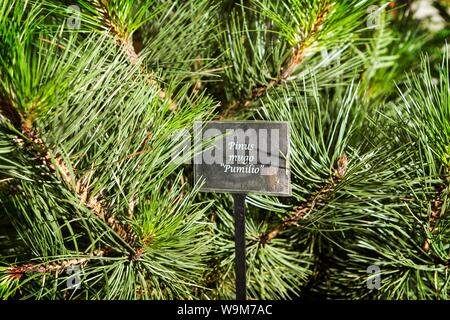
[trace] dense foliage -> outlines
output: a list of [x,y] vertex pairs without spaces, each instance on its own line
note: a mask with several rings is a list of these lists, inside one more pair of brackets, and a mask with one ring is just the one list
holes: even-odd
[[450,89],[447,39],[450,33],[449,1],[432,1],[440,23],[416,16],[418,1],[333,0],[243,0],[237,1],[179,0],[110,0],[46,1],[4,0],[0,2],[0,299],[217,299],[234,297],[234,234],[231,195],[200,193],[192,181],[192,166],[172,159],[184,142],[173,137],[197,120],[226,119],[289,120],[291,128],[291,153],[292,197],[280,198],[251,194],[247,199],[247,259],[249,296],[254,299],[293,299],[307,297],[364,299],[448,299],[450,276],[449,170],[450,160]]

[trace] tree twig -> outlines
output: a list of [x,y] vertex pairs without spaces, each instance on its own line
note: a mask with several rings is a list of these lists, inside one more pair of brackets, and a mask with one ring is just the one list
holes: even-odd
[[99,196],[93,196],[91,195],[88,187],[71,175],[70,171],[61,156],[55,155],[52,154],[43,141],[29,125],[25,121],[22,125],[22,132],[29,141],[24,142],[27,148],[37,152],[40,158],[47,167],[54,173],[59,173],[60,175],[71,191],[75,193],[81,204],[82,204],[88,208],[99,218],[103,220],[127,243],[134,246],[137,237],[129,226],[123,226],[110,212],[109,206],[102,201]]
[[[136,51],[132,36],[128,35],[124,32],[115,24],[114,20],[110,15],[108,6],[109,0],[100,0],[98,10],[102,13],[105,23],[109,28],[110,32],[115,36],[118,43],[120,47],[124,49],[129,60],[132,65],[136,65],[139,61],[139,55]],[[177,109],[177,105],[175,101],[170,97],[166,93],[164,89],[147,73],[142,63],[139,67],[142,73],[143,74],[149,76],[147,81],[150,85],[158,87],[159,91],[159,96],[161,100],[168,99],[169,101],[169,109],[173,111]]]
[[91,256],[83,258],[65,260],[61,262],[57,262],[45,264],[30,263],[21,265],[16,265],[6,268],[5,273],[10,280],[20,280],[24,276],[29,273],[55,273],[60,272],[69,268],[76,265],[80,266],[84,265],[91,259],[95,257],[102,257],[106,252],[102,250],[98,250],[93,252]]
[[319,202],[326,199],[332,194],[336,187],[338,182],[343,179],[347,171],[348,159],[346,155],[342,155],[337,160],[337,165],[332,178],[332,181],[326,184],[317,191],[308,197],[297,206],[287,217],[282,220],[282,222],[271,229],[260,237],[261,246],[269,243],[283,231],[290,226],[296,224],[306,216],[306,214],[310,213]]
[[[436,229],[437,223],[441,216],[442,212],[442,207],[444,203],[443,198],[442,200],[443,195],[448,189],[447,185],[449,179],[445,178],[444,180],[446,184],[442,184],[436,187],[436,192],[434,197],[431,201],[431,214],[429,222],[429,230],[430,234],[434,233]],[[422,246],[423,250],[428,253],[430,251],[431,241],[430,237],[426,237]]]
[[251,95],[248,97],[232,101],[227,107],[222,117],[223,118],[234,117],[239,112],[251,106],[256,100],[262,96],[272,88],[277,86],[286,81],[300,64],[304,61],[309,48],[308,46],[310,41],[314,38],[322,26],[327,15],[331,9],[331,5],[326,5],[319,13],[309,33],[294,49],[292,54],[284,64],[278,77],[269,81],[267,84],[260,86],[253,90]]

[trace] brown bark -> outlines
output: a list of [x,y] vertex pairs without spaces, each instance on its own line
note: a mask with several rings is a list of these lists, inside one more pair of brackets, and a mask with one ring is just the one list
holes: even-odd
[[250,97],[236,100],[229,104],[222,118],[233,117],[239,112],[251,106],[256,100],[262,96],[272,88],[277,86],[286,81],[300,64],[304,61],[308,49],[310,44],[323,24],[326,16],[330,11],[332,5],[326,5],[321,11],[317,17],[315,22],[310,31],[303,41],[297,45],[289,59],[285,63],[277,78],[269,81],[268,84],[260,86],[254,89]]
[[269,243],[283,231],[290,226],[295,225],[305,217],[310,212],[311,212],[318,203],[328,198],[332,194],[336,187],[338,182],[343,179],[347,170],[348,159],[345,154],[337,159],[337,165],[331,181],[300,203],[287,217],[282,220],[282,222],[271,229],[260,237],[260,241],[262,245]]
[[[435,196],[431,201],[431,214],[429,224],[429,231],[431,235],[436,231],[436,227],[437,223],[441,216],[442,211],[443,199],[442,201],[443,194],[447,187],[446,185],[442,184],[436,188],[436,192]],[[429,252],[431,244],[432,239],[428,237],[424,240],[422,247],[425,252]],[[448,177],[444,180],[448,183]]]
[[[133,246],[136,241],[136,236],[129,226],[124,226],[114,218],[114,217],[110,212],[109,206],[96,195],[94,196],[90,194],[89,188],[80,181],[72,177],[69,169],[62,158],[57,155],[54,156],[48,149],[44,142],[28,124],[24,123],[22,126],[22,131],[29,141],[30,142],[25,142],[29,147],[38,152],[40,158],[53,174],[59,174],[63,180],[80,201],[80,203],[88,208],[99,218],[105,221],[124,241]],[[29,145],[31,141],[32,145]]]
[[[102,13],[105,24],[109,27],[110,33],[116,37],[117,42],[120,47],[124,49],[129,60],[132,65],[136,65],[138,63],[139,55],[136,50],[136,45],[134,44],[132,36],[128,35],[125,31],[121,30],[117,26],[110,14],[108,6],[109,0],[100,0],[98,10]],[[147,81],[150,85],[159,87],[159,96],[161,100],[165,99],[169,99],[169,109],[173,111],[177,109],[177,104],[168,96],[163,88],[161,88],[153,78],[149,76]],[[148,75],[143,65],[139,65],[140,69],[143,75]],[[138,45],[139,46],[143,45],[140,42]]]
[[95,257],[99,257],[103,256],[105,252],[100,250],[94,252],[92,256],[84,258],[66,260],[61,262],[56,263],[40,264],[35,264],[31,263],[20,265],[7,267],[5,272],[10,280],[19,280],[28,273],[55,273],[60,272],[67,269],[72,266],[79,265],[81,266],[87,263],[91,258]]

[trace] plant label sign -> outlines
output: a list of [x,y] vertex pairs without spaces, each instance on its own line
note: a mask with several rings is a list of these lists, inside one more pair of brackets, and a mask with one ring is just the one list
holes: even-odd
[[203,184],[200,191],[209,192],[246,193],[251,192],[270,195],[287,196],[291,195],[289,161],[289,122],[255,121],[212,121],[206,123],[196,122],[194,126],[194,135],[196,140],[201,142],[195,144],[194,172],[195,182],[202,180]]

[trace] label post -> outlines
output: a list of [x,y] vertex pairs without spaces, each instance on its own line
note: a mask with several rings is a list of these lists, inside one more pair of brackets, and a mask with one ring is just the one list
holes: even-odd
[[[236,296],[236,300],[246,300],[246,254],[245,231],[245,200],[248,193],[262,194],[276,196],[291,196],[289,158],[289,123],[272,121],[213,121],[205,123],[198,123],[194,124],[195,146],[194,179],[196,183],[201,183],[200,192],[232,193],[234,204],[235,247]],[[201,147],[203,142],[211,142],[205,148]]]
[[246,194],[242,193],[233,193],[234,205],[235,234],[235,262],[236,284],[236,300],[246,300],[246,257],[245,230],[245,202]]

